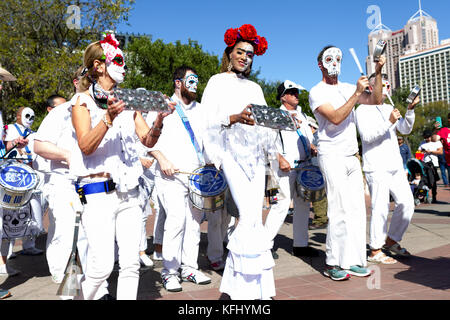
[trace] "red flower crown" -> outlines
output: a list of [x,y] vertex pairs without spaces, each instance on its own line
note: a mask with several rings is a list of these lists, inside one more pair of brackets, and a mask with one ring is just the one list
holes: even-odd
[[238,28],[231,28],[226,31],[224,36],[224,40],[228,47],[234,46],[239,39],[242,39],[250,42],[254,45],[255,49],[255,54],[259,56],[264,54],[269,46],[265,37],[260,37],[257,33],[255,27],[250,24],[245,24]]

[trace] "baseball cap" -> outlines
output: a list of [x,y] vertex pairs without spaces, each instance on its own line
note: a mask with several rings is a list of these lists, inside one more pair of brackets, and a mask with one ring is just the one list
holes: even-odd
[[285,92],[286,91],[290,89],[297,89],[299,92],[306,89],[299,85],[289,80],[287,80],[278,86],[277,91],[278,92],[277,96],[277,100],[280,100],[283,95]]

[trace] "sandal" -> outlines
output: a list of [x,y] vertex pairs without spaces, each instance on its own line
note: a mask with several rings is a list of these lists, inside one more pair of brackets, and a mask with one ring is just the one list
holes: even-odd
[[383,246],[384,249],[396,254],[404,257],[408,257],[412,255],[406,250],[407,249],[401,247],[398,243],[397,243],[393,245],[389,247],[390,246]]
[[370,255],[367,259],[368,262],[375,263],[379,263],[388,265],[397,263],[397,259],[396,261],[394,258],[386,256],[382,251],[381,251],[371,258]]

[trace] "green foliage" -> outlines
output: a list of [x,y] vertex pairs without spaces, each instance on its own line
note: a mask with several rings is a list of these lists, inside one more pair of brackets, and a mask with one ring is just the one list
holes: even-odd
[[132,41],[127,50],[127,63],[129,68],[126,79],[123,86],[131,88],[143,88],[160,91],[170,96],[174,92],[172,76],[175,69],[183,65],[186,65],[195,69],[199,77],[199,83],[197,93],[197,100],[202,100],[200,99],[210,77],[219,72],[219,60],[217,56],[209,54],[203,51],[201,46],[195,41],[189,40],[188,44],[182,44],[179,40],[174,44],[172,43],[166,44],[160,39],[152,42],[151,38],[137,38]]
[[[6,123],[15,122],[16,110],[21,106],[28,106],[36,112],[36,119],[32,129],[37,128],[46,111],[45,101],[47,97],[53,94],[59,94],[69,99],[72,92],[71,76],[82,63],[82,53],[89,42],[99,40],[99,36],[102,31],[109,30],[122,21],[127,21],[129,12],[135,0],[118,0],[114,1],[106,0],[77,1],[65,0],[1,0],[0,5],[0,65],[12,73],[18,80],[14,82],[3,83],[0,105]],[[81,29],[69,29],[66,22],[71,15],[66,12],[70,5],[78,5],[81,10]]]

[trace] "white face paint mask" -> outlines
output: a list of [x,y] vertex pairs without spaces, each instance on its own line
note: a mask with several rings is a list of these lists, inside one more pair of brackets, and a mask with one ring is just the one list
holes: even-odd
[[124,80],[126,70],[126,66],[122,50],[118,48],[117,47],[116,54],[116,55],[108,65],[107,63],[107,71],[111,78],[118,84],[122,83]]
[[391,95],[391,85],[389,81],[383,79],[382,82],[383,85],[382,94],[386,96],[389,95]]
[[339,48],[333,47],[328,49],[323,53],[322,62],[323,67],[328,71],[328,75],[334,77],[338,76],[340,73],[342,54],[341,50]]
[[248,43],[244,42],[243,45],[238,49],[245,51],[244,56],[245,54],[244,65],[245,66],[241,66],[239,62],[240,58],[237,58],[234,64],[234,68],[239,72],[245,72],[249,67],[252,64],[254,52],[254,49],[252,45]]
[[25,128],[26,128],[30,129],[33,123],[35,118],[35,114],[33,110],[30,108],[27,107],[22,110],[21,118],[22,124]]
[[196,93],[199,80],[198,81],[198,76],[195,74],[191,74],[187,76],[186,76],[184,84],[186,88],[189,92]]

